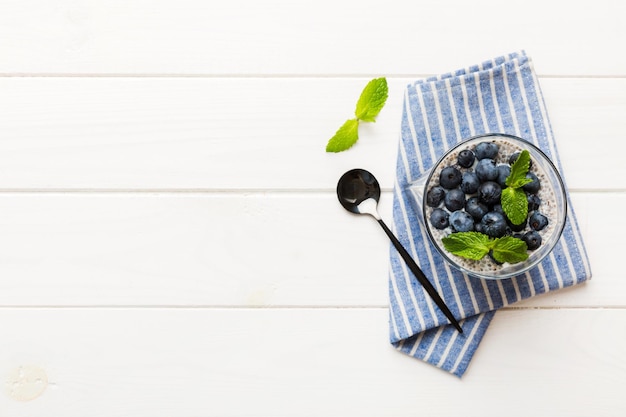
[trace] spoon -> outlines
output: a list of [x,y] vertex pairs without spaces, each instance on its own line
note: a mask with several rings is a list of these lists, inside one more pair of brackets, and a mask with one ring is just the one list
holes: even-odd
[[337,189],[337,194],[339,201],[344,208],[349,211],[356,214],[368,214],[375,218],[381,226],[411,271],[430,296],[448,319],[461,334],[463,331],[460,325],[433,286],[399,241],[383,221],[377,211],[377,206],[381,192],[379,184],[375,177],[369,172],[363,169],[354,169],[344,173],[338,182]]

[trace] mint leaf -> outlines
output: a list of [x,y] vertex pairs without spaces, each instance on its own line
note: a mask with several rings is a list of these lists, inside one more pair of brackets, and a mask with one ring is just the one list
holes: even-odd
[[386,78],[383,77],[370,80],[362,92],[356,106],[355,114],[357,119],[369,122],[375,122],[376,117],[385,104],[388,96],[388,87]]
[[485,234],[477,232],[456,232],[441,239],[446,250],[451,253],[472,260],[480,260],[491,250],[495,260],[499,262],[517,263],[528,259],[527,245],[523,240],[509,236],[492,239]]
[[505,236],[495,240],[492,247],[492,256],[499,262],[517,263],[525,260],[528,258],[527,245],[523,240],[509,236]]
[[479,260],[489,252],[492,243],[488,236],[482,233],[476,232],[458,232],[442,238],[442,241],[446,250],[451,253],[468,259]]
[[358,138],[358,126],[360,121],[369,122],[375,122],[375,118],[379,113],[387,100],[388,94],[388,87],[386,78],[382,77],[381,78],[371,79],[363,90],[357,103],[355,112],[356,118],[346,121],[329,141],[326,147],[326,152],[339,152],[347,150],[357,142]]
[[358,139],[358,127],[359,121],[356,119],[350,119],[345,122],[337,131],[333,137],[329,141],[326,147],[326,152],[340,152],[348,149],[355,144]]
[[515,225],[520,225],[526,220],[528,213],[528,201],[526,195],[522,189],[518,188],[508,187],[502,190],[501,201],[502,208],[505,213],[507,218]]
[[515,162],[511,166],[511,174],[506,178],[505,183],[508,187],[502,190],[501,199],[502,208],[507,218],[515,225],[521,225],[527,217],[528,213],[528,204],[526,196],[521,187],[533,181],[526,177],[530,166],[530,155],[528,151],[523,149]]
[[527,150],[523,150],[518,157],[516,161],[512,164],[511,169],[510,175],[506,178],[505,183],[508,187],[519,188],[528,183],[533,181],[526,178],[529,169],[530,163],[530,155]]

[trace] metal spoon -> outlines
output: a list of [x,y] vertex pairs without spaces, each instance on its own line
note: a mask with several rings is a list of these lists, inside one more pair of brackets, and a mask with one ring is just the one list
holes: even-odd
[[356,214],[368,214],[375,218],[381,226],[401,256],[417,279],[444,314],[460,333],[464,332],[461,327],[433,286],[399,241],[383,221],[377,211],[377,206],[381,192],[379,184],[374,176],[369,172],[363,169],[354,169],[344,173],[338,182],[337,189],[337,194],[339,201],[344,208],[349,211]]

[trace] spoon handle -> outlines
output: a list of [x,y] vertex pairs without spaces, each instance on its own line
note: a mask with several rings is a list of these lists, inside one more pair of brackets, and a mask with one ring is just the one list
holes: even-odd
[[464,333],[460,325],[436,290],[400,242],[381,219],[376,219],[379,223],[392,242],[394,246],[422,286],[434,301],[448,319],[460,333]]

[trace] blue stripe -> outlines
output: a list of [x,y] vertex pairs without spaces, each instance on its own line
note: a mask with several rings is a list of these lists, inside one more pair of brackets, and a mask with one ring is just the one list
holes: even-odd
[[540,272],[539,267],[537,267],[533,269],[529,271],[528,271],[531,277],[531,280],[536,292],[536,294],[541,294],[546,293],[548,289],[545,286]]
[[566,224],[562,237],[559,241],[555,246],[552,253],[556,258],[556,263],[560,266],[559,270],[565,287],[572,285],[575,278],[575,272],[570,270],[567,258],[563,247],[567,245],[565,236],[570,235],[572,231],[570,226]]
[[541,263],[544,269],[545,274],[548,282],[548,291],[558,289],[558,282],[556,278],[556,273],[552,261],[547,256]]
[[474,277],[470,275],[468,278],[471,288],[476,300],[479,309],[476,313],[484,311],[489,311],[490,309],[489,304],[487,299],[487,295],[483,289],[481,279]]
[[411,351],[416,342],[417,336],[412,336],[404,339],[401,347],[398,341],[392,341],[393,345],[400,349],[400,351],[408,355]]
[[468,103],[470,111],[470,116],[473,122],[475,130],[475,134],[481,134],[486,133],[486,130],[480,110],[479,102],[478,97],[478,93],[476,89],[475,81],[473,76],[464,76],[466,91],[467,91]]
[[463,96],[462,89],[459,78],[458,77],[450,80],[450,88],[453,99],[455,103],[457,118],[459,126],[460,134],[463,138],[467,138],[471,136],[471,130],[470,130],[468,118],[465,111],[465,100]]
[[[415,131],[419,145],[417,151],[421,157],[424,169],[427,170],[431,168],[434,163],[431,158],[429,148],[425,138],[429,137],[426,131],[426,127],[424,124],[423,120],[425,113],[420,104],[417,93],[412,89],[410,102],[411,104],[411,108],[417,111],[411,116],[415,129]],[[423,173],[418,170],[419,174]]]
[[499,288],[498,282],[494,280],[486,280],[487,287],[495,308],[498,308],[504,305],[505,301],[502,299],[501,294]]
[[504,56],[501,56],[494,59],[496,66],[500,66],[506,62],[507,60],[508,59]]
[[438,330],[437,328],[433,328],[424,332],[421,340],[419,341],[417,349],[413,356],[420,359],[424,359],[428,350],[433,342],[434,342],[435,336]]
[[[463,348],[466,343],[471,343],[467,350],[472,352],[477,346],[472,346],[472,340],[467,340],[472,332],[478,325],[481,320],[481,315],[476,315],[464,321],[463,326],[463,333],[458,336],[455,344],[451,348],[447,356],[442,365],[442,368],[451,371],[455,363],[461,354]],[[450,332],[455,329],[446,329]]]
[[[427,252],[429,250],[435,260],[437,255],[438,256],[428,240],[421,239],[422,226],[418,220],[410,222],[410,230],[413,236],[416,252],[413,256],[426,274],[428,277],[430,274],[431,266]],[[411,274],[412,285],[415,288],[414,292],[418,300],[418,305],[426,305],[426,297],[428,297],[422,289],[421,284],[418,283],[415,277]],[[404,203],[408,218],[418,219],[419,214],[413,210],[412,199],[410,195],[406,194],[401,197]],[[424,308],[424,314],[427,327],[431,327],[435,323],[435,319],[428,308]],[[441,313],[437,307],[434,307],[434,311],[437,316],[437,323],[446,322],[445,316]],[[453,300],[445,299],[449,308],[453,311],[457,308],[456,303],[452,304]],[[408,241],[408,236],[401,233],[406,233],[406,228],[402,228],[397,232]],[[437,275],[445,277],[444,270],[437,268]],[[442,263],[434,261],[436,266],[443,268]],[[410,252],[410,245],[405,245],[405,248]],[[445,297],[446,293],[441,295]]]
[[522,81],[526,92],[527,102],[529,103],[529,107],[537,140],[537,146],[541,149],[552,159],[552,157],[548,142],[548,134],[538,101],[538,97],[530,67],[528,63],[520,65],[520,72],[522,76]]
[[500,281],[504,289],[506,299],[503,304],[498,305],[497,308],[504,307],[502,306],[512,304],[518,301],[517,296],[513,284],[512,279],[505,279]]
[[482,320],[479,324],[476,332],[474,336],[470,342],[470,345],[463,356],[457,368],[454,372],[456,376],[460,377],[464,374],[482,339],[490,323],[494,316],[495,312],[487,312],[482,315]]
[[493,68],[494,64],[494,61],[492,60],[487,60],[489,61],[484,61],[481,66],[483,71],[484,73],[485,71],[490,69]]
[[[395,250],[391,254],[391,261],[393,272],[396,278],[395,282],[400,299],[398,303],[399,307],[404,309],[408,317],[417,317],[416,307],[412,300],[411,295],[414,291],[407,285],[403,268],[403,261]],[[418,320],[411,320],[410,323],[411,328],[406,330],[408,335],[412,335],[424,330],[421,326]],[[423,300],[416,294],[417,306],[422,305]],[[420,309],[421,314],[426,315],[427,313],[427,309]]]
[[[410,333],[406,327],[399,306],[399,301],[396,297],[392,284],[392,280],[390,278],[389,283],[390,305],[390,315],[392,315],[395,322],[400,339],[408,337]],[[394,329],[393,328],[393,324],[390,319],[390,341],[397,341]]]
[[444,144],[446,151],[460,140],[457,136],[453,112],[445,84],[442,84],[435,89],[441,106],[442,118],[444,124],[445,138]]
[[[451,271],[454,281],[456,285],[459,297],[460,300],[467,317],[479,313],[475,309],[471,299],[471,294],[476,293],[471,287],[471,281],[469,285],[466,283],[462,273],[459,271],[457,271],[452,268]],[[444,262],[442,258],[442,263]]]
[[399,185],[406,186],[409,178],[413,179],[417,177],[419,173],[418,170],[418,164],[416,155],[417,151],[411,130],[409,117],[406,108],[406,103],[405,101],[401,127],[402,141],[400,146],[403,146],[409,163],[409,172],[406,171],[404,163],[401,158],[400,152],[398,152],[398,158],[397,169],[402,171],[397,173],[397,176]]
[[[577,281],[584,277],[585,270],[589,269],[587,255],[584,247],[581,248],[577,243],[573,229],[573,226],[576,225],[576,229],[579,230],[576,217],[571,203],[568,201],[569,206],[568,207],[569,212],[565,230],[564,231],[564,235],[561,240],[566,243],[570,251],[570,253],[574,267],[577,272]],[[583,237],[579,236],[581,243]],[[567,223],[569,223],[570,228],[567,228]]]
[[[392,249],[392,264],[396,273],[398,290],[402,293],[411,294],[415,297],[418,306],[425,306],[421,310],[425,322],[427,327],[432,327],[435,321],[426,305],[424,292],[413,287],[416,280],[413,275],[404,264],[403,261],[395,249]],[[397,221],[396,226],[397,236],[407,251],[411,252],[407,228],[398,202],[397,211]],[[408,314],[415,311],[413,301],[409,295],[406,296],[404,302]],[[417,250],[418,256],[416,263],[424,265],[426,261],[422,250]],[[410,206],[406,200],[410,197],[405,194],[399,197],[404,203],[408,214],[410,211]],[[415,332],[424,330],[418,322],[413,323],[413,329]],[[418,235],[412,234],[416,245],[423,243]],[[409,276],[409,287],[407,284],[404,269],[406,269]],[[396,212],[396,207],[393,211]],[[419,255],[421,251],[422,256]]]
[[[429,166],[434,165],[441,153],[446,147],[443,141],[443,134],[439,125],[434,97],[434,95],[429,85],[423,85],[419,87],[424,103],[428,126],[430,130],[430,140],[436,154],[434,161],[429,150],[428,153],[430,160]],[[425,150],[427,150],[428,146],[424,146]]]
[[493,77],[496,94],[496,100],[500,112],[504,133],[516,134],[515,127],[513,123],[513,119],[507,98],[503,75],[503,68],[501,66],[493,68]]
[[490,77],[491,73],[487,71],[481,71],[479,78],[479,83],[482,94],[483,105],[487,118],[487,130],[490,132],[500,132],[501,129],[498,123],[494,101],[491,89]]
[[525,299],[530,297],[532,293],[530,285],[526,276],[526,274],[516,277],[512,278],[517,284],[520,292],[521,298],[521,299]]
[[452,338],[456,335],[457,331],[453,328],[450,329],[451,326],[447,326],[447,327],[443,329],[436,343],[432,353],[428,360],[432,364],[437,364],[440,360],[447,346],[450,342]]

